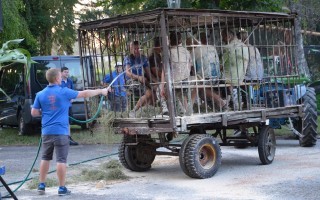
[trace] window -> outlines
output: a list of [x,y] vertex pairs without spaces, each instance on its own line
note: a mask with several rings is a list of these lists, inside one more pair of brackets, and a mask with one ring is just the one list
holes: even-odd
[[[6,94],[10,96],[19,94],[23,93],[23,89],[24,73],[24,64],[18,63],[13,63],[11,64],[7,64],[8,66],[2,68],[1,78],[0,83],[0,87]],[[0,95],[2,99],[4,96],[5,95],[0,92],[1,93]],[[6,65],[6,63],[2,64],[5,65]]]

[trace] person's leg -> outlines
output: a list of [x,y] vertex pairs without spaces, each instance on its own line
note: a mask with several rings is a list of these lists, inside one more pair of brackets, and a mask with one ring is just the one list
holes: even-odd
[[66,173],[67,169],[66,166],[67,158],[69,150],[68,137],[67,135],[57,135],[55,139],[56,158],[57,166],[57,174],[59,185],[58,195],[66,195],[71,193],[65,186]]
[[41,160],[39,174],[39,179],[40,183],[45,183],[46,181],[47,176],[49,169],[50,164],[50,160]]
[[66,171],[67,171],[66,167],[66,163],[58,163],[57,161],[57,175],[59,183],[59,186],[65,186]]
[[45,193],[45,189],[46,185],[45,184],[47,176],[49,170],[50,162],[52,159],[54,149],[53,140],[51,136],[42,136],[42,159],[40,165],[40,169],[38,191],[40,195],[43,195]]
[[139,99],[134,108],[134,112],[135,111],[139,110],[142,107],[146,105],[150,102],[151,102],[152,98],[152,93],[150,89],[148,89],[144,92],[146,93]]

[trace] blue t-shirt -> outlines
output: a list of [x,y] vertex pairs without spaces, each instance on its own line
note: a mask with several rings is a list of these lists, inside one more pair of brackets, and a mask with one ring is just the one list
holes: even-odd
[[63,88],[58,85],[49,85],[44,89],[37,93],[33,106],[33,108],[37,109],[41,109],[42,115],[42,135],[69,135],[69,121],[68,114],[70,102],[71,99],[75,99],[78,95],[79,92],[65,87]]
[[129,65],[131,68],[133,74],[141,76],[143,75],[143,68],[149,67],[148,66],[148,60],[146,56],[142,55],[138,57],[135,57],[131,55],[130,56],[126,56],[124,59],[124,64],[125,66]]
[[[126,93],[124,85],[125,85],[125,77],[123,72],[115,81],[112,86],[112,87],[114,90],[114,95],[119,97],[120,96],[126,96]],[[112,74],[107,74],[104,79],[103,82],[106,83],[111,83],[118,75],[119,74],[115,71],[113,71]]]
[[68,77],[66,83],[63,79],[61,82],[61,85],[59,86],[63,87],[67,87],[71,89],[74,89],[73,81],[69,78]]

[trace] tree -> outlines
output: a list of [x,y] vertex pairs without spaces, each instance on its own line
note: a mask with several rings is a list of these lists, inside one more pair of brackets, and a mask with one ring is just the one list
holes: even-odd
[[2,1],[3,21],[4,28],[3,30],[0,34],[0,43],[4,43],[5,41],[12,40],[18,38],[25,38],[20,45],[21,47],[29,50],[32,54],[37,53],[37,43],[36,39],[29,30],[28,24],[22,15],[24,8],[22,0],[4,0],[6,1]]
[[237,10],[257,11],[266,11],[264,12],[271,11],[281,11],[281,7],[283,6],[283,1],[281,0],[243,0],[239,1],[229,0],[220,0],[219,5],[220,9]]
[[29,26],[31,33],[38,39],[39,43],[40,51],[40,55],[51,55],[52,44],[55,43],[61,46],[61,49],[69,54],[73,53],[72,47],[76,39],[75,23],[74,21],[75,17],[73,9],[78,0],[23,0],[25,8],[24,16]]

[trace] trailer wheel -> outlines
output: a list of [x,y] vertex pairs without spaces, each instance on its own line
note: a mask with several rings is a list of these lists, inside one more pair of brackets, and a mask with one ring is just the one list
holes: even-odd
[[188,173],[185,161],[186,160],[186,156],[185,152],[186,152],[187,145],[191,139],[195,137],[196,136],[198,135],[194,134],[191,134],[193,135],[188,135],[190,136],[186,138],[183,142],[179,151],[179,160],[180,166],[182,170],[185,174],[189,174]]
[[138,143],[137,145],[127,146],[125,148],[125,158],[130,169],[133,171],[141,172],[149,170],[155,158],[156,154],[156,149],[152,145],[145,143]]
[[[155,158],[156,154],[156,150],[155,146],[152,145],[147,142],[146,138],[144,138],[140,141],[135,138],[131,136],[124,136],[124,141],[120,144],[119,149],[119,159],[123,166],[128,169],[134,171],[140,172],[149,170]],[[138,142],[137,145],[133,143]],[[127,144],[125,143],[130,143],[132,144]]]
[[314,88],[312,88],[308,87],[306,92],[304,96],[302,97],[303,103],[303,117],[298,119],[294,124],[295,129],[303,136],[299,137],[299,142],[301,147],[311,147],[315,145],[317,141],[317,111],[316,96]]
[[265,165],[272,163],[275,156],[276,144],[275,134],[273,129],[266,125],[264,125],[261,130],[259,134],[258,143],[258,150],[260,161]]
[[187,169],[186,172],[187,175],[193,178],[209,178],[213,176],[217,171],[221,164],[221,150],[219,145],[215,138],[211,136],[206,134],[205,135],[195,134],[186,144],[185,157],[184,161]]
[[124,135],[118,149],[118,157],[121,164],[126,168],[130,170],[131,170],[125,158],[125,151],[126,143],[131,142],[133,142],[133,137],[131,136]]

